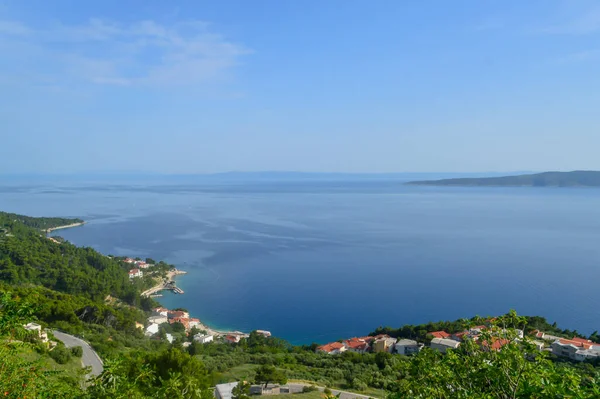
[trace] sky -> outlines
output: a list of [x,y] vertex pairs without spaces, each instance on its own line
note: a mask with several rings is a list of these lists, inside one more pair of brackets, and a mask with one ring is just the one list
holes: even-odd
[[388,1],[320,0],[288,1],[109,0],[95,1],[0,0],[0,173],[66,173],[109,172],[208,173],[231,171],[383,172],[484,172],[491,171],[600,169],[600,2],[593,0],[453,0]]

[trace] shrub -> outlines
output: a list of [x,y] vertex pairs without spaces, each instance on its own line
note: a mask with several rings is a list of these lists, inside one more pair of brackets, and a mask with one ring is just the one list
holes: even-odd
[[71,357],[71,353],[68,349],[63,346],[59,345],[60,346],[56,346],[50,353],[50,356],[56,363],[61,364],[65,364],[69,361]]
[[71,351],[71,355],[78,358],[81,358],[83,354],[83,350],[81,346],[74,346],[76,347],[72,347],[70,351]]

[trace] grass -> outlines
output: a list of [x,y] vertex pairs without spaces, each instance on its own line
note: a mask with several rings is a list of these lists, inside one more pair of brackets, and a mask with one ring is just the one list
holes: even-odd
[[254,376],[257,368],[261,366],[254,364],[244,364],[239,366],[234,367],[223,373],[222,374],[222,378],[223,382],[231,382],[238,381],[246,379],[252,379]]
[[286,394],[269,396],[269,399],[290,399],[291,395],[294,399],[323,399],[323,393],[322,393],[318,391],[314,391],[314,392],[303,393],[293,394],[294,395]]

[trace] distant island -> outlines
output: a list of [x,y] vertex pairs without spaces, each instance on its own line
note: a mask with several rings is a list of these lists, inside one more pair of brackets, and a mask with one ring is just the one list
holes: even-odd
[[510,176],[494,177],[472,178],[456,178],[436,180],[412,181],[405,184],[412,185],[445,186],[459,186],[472,187],[477,186],[500,187],[600,187],[600,171],[573,171],[571,172],[548,172]]

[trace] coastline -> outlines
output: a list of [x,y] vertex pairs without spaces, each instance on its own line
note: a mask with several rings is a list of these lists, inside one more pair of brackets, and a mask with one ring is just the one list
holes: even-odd
[[49,228],[45,230],[46,234],[48,234],[52,232],[53,231],[57,230],[70,228],[82,226],[83,225],[87,223],[84,220],[83,222],[75,223],[67,225],[59,226],[51,228]]
[[[200,318],[198,318],[199,322],[197,328],[200,330],[206,331],[206,334],[211,335],[216,337],[235,336],[240,338],[249,336],[249,334],[237,330],[233,331],[221,330],[212,328],[207,324],[203,322]],[[145,291],[140,295],[149,297],[163,290],[167,289],[164,282],[162,282]],[[168,281],[175,281],[175,278],[182,275],[188,274],[188,272],[176,269],[168,272],[167,277]]]
[[[210,327],[209,325],[202,321],[202,320],[199,316],[198,319],[201,322],[197,325],[198,329],[206,331],[206,334],[215,336],[216,337],[223,337],[229,335],[237,336],[241,338],[250,336],[249,334],[241,331],[235,330],[221,330]],[[171,278],[175,281],[176,278],[189,273],[185,271],[177,270],[177,272],[173,274]]]

